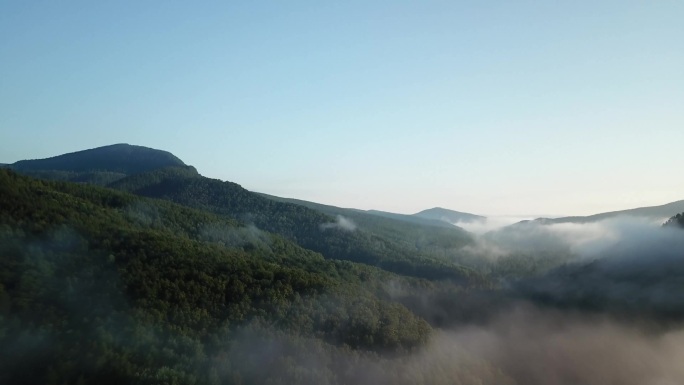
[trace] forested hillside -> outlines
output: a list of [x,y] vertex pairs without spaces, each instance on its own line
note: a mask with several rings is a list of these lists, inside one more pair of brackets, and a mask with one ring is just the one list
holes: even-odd
[[57,156],[52,158],[17,162],[10,167],[21,173],[48,180],[60,180],[101,185],[144,196],[163,199],[238,220],[269,232],[279,234],[304,247],[321,253],[327,258],[357,262],[379,267],[387,271],[420,278],[450,280],[463,285],[484,284],[485,280],[479,274],[457,263],[450,253],[473,242],[471,236],[461,229],[437,221],[415,218],[421,223],[392,219],[348,210],[349,218],[324,208],[328,206],[312,208],[297,204],[272,200],[246,190],[237,184],[203,177],[191,166],[187,166],[171,153],[143,147],[119,144]]
[[[299,352],[301,344],[312,344],[331,353],[344,346],[357,352],[351,356],[378,351],[404,351],[425,343],[431,327],[404,307],[383,297],[383,282],[414,284],[410,281],[364,265],[324,259],[321,255],[301,248],[287,240],[205,212],[96,187],[31,179],[7,170],[0,170],[0,346],[0,382],[9,384],[116,383],[220,383],[219,375],[239,384],[241,376],[251,376],[250,365],[259,365],[258,358],[238,354],[241,344],[247,349],[245,336],[256,332],[262,340],[271,335]],[[261,373],[267,377],[296,381],[302,362],[272,362],[281,373]],[[330,373],[308,373],[323,380]]]
[[679,213],[672,217],[668,219],[668,221],[663,225],[668,226],[673,226],[684,227],[684,213]]
[[304,206],[335,217],[340,216],[350,220],[358,228],[381,236],[395,243],[401,244],[404,248],[428,255],[439,257],[443,257],[453,250],[472,244],[473,240],[472,235],[460,228],[444,222],[407,215],[390,213],[373,210],[366,211],[354,209],[349,209],[288,198],[282,198],[264,194],[259,194],[272,200]]
[[[264,230],[282,235],[304,247],[321,253],[327,258],[352,261],[379,267],[398,274],[430,279],[446,279],[464,284],[483,283],[482,278],[475,272],[446,259],[435,256],[434,251],[440,251],[447,247],[459,247],[465,245],[469,240],[466,234],[457,229],[443,229],[430,236],[435,244],[415,245],[391,234],[397,231],[391,227],[379,230],[377,225],[345,223],[345,218],[336,217],[299,205],[272,200],[246,190],[237,184],[204,177],[189,172],[184,168],[167,168],[130,176],[113,183],[110,187],[140,195],[168,200],[187,206],[238,219]],[[404,233],[408,224],[393,222]],[[385,219],[371,217],[372,220],[380,221]]]
[[[455,383],[525,384],[530,366],[523,353],[522,364],[508,365],[521,342],[499,342],[507,355],[479,348],[508,334],[510,316],[517,330],[535,330],[551,314],[592,314],[646,324],[663,331],[684,319],[681,252],[684,247],[681,213],[662,226],[609,221],[614,227],[517,225],[473,239],[457,227],[402,221],[354,210],[307,203],[297,204],[249,192],[236,184],[203,177],[191,166],[180,165],[124,175],[106,188],[82,183],[40,180],[0,168],[0,383],[14,384],[450,384]],[[595,254],[582,254],[585,239],[609,242]],[[43,171],[57,179],[73,171]],[[536,318],[519,319],[520,309]],[[599,234],[596,240],[581,231]]]

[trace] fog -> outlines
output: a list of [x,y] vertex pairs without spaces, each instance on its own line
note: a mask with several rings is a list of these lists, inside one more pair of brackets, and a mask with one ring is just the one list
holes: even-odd
[[[479,236],[468,252],[494,263],[521,258],[520,250],[545,258],[544,250],[563,250],[567,257],[546,272],[520,278],[508,278],[494,290],[459,290],[456,284],[417,290],[393,281],[387,283],[386,292],[390,299],[403,304],[432,325],[435,331],[426,345],[411,351],[389,352],[365,352],[314,337],[291,336],[274,325],[248,325],[226,332],[224,344],[218,335],[212,343],[218,350],[197,351],[199,355],[207,354],[207,368],[218,383],[377,384],[551,385],[602,384],[640,385],[672,385],[684,383],[684,283],[684,231],[675,227],[662,227],[661,222],[631,217],[620,217],[592,223],[528,224],[509,227]],[[116,275],[92,279],[90,271],[75,272],[88,285],[56,282],[55,287],[63,287],[71,312],[90,316],[91,302],[126,304],[124,298],[93,297],[93,285],[116,285]],[[55,335],[39,332],[17,334],[1,352],[8,364],[30,367],[33,352],[51,348]],[[239,228],[206,224],[200,231],[202,239],[222,243],[228,247],[243,247],[249,244],[268,244],[270,236],[253,226]],[[130,350],[163,340],[155,330],[136,329],[135,338],[124,333],[113,342]],[[48,245],[29,245],[30,249],[79,248],[80,238],[65,229],[56,233]],[[144,223],[154,223],[157,213],[142,206],[126,213]],[[354,224],[342,216],[328,227],[353,232]],[[139,375],[153,383],[167,367]],[[112,330],[131,330],[129,318],[123,318]]]
[[491,260],[521,252],[530,253],[542,251],[562,251],[571,253],[576,257],[583,260],[603,257],[603,253],[612,247],[621,243],[630,245],[641,244],[651,248],[651,241],[667,241],[666,238],[677,238],[678,230],[673,228],[664,228],[660,226],[665,222],[666,218],[655,220],[647,218],[625,216],[606,219],[601,221],[585,223],[547,223],[534,221],[524,222],[498,228],[488,232],[474,235],[475,242],[463,250],[475,254],[483,258]]
[[671,385],[684,383],[684,273],[684,230],[660,226],[660,222],[624,216],[595,223],[538,225],[515,227],[503,235],[478,238],[483,252],[499,253],[499,258],[517,258],[507,248],[541,249],[551,246],[570,248],[573,258],[570,262],[539,276],[512,281],[502,290],[468,292],[454,295],[453,291],[438,293],[407,288],[390,281],[386,289],[391,298],[402,303],[432,323],[436,331],[427,345],[415,351],[397,355],[359,353],[341,348],[326,348],[319,340],[297,345],[280,336],[266,338],[258,333],[246,334],[236,348],[250,351],[241,363],[249,368],[247,382],[259,383],[269,377],[257,362],[272,363],[275,371],[283,361],[293,366],[279,374],[282,379],[296,378],[298,383],[324,383],[333,377],[337,383],[372,384],[446,384],[573,385],[582,384]]
[[410,354],[397,356],[361,354],[338,348],[328,349],[315,340],[292,342],[282,335],[266,337],[257,330],[246,330],[229,355],[239,357],[233,363],[239,363],[244,370],[246,382],[259,383],[275,375],[284,383],[295,378],[297,383],[306,384],[323,383],[333,377],[338,383],[370,384],[419,384],[566,385],[587,384],[664,385],[684,383],[684,331],[680,327],[665,329],[648,329],[600,315],[588,315],[577,312],[543,309],[521,302],[486,322],[437,331],[428,345]]
[[[437,351],[453,347],[457,347],[501,370],[503,374],[517,384],[627,384],[680,384],[684,382],[684,369],[680,366],[684,355],[684,332],[679,328],[657,333],[650,333],[601,316],[589,316],[567,311],[543,310],[527,305],[520,305],[497,316],[491,322],[443,332],[423,354],[434,355],[432,348]],[[487,373],[479,376],[485,380]]]
[[356,230],[356,224],[352,220],[341,215],[336,215],[336,222],[327,223],[320,225],[321,230],[335,229],[352,232]]
[[684,315],[684,231],[675,227],[660,227],[648,221],[629,218],[619,218],[590,225],[565,226],[552,230],[560,233],[576,251],[579,259],[574,262],[552,271],[545,275],[516,283],[515,287],[527,296],[549,303],[574,306],[593,310],[614,311],[625,313],[679,318]]
[[528,220],[533,219],[529,216],[489,216],[480,220],[474,220],[454,222],[452,224],[475,234],[480,235],[517,223],[524,220]]
[[[475,248],[484,256],[491,258],[517,258],[513,250],[540,250],[553,248],[569,250],[569,259],[560,267],[540,276],[513,281],[504,293],[511,297],[480,298],[461,308],[468,312],[480,306],[496,309],[493,317],[489,311],[482,311],[485,320],[464,325],[460,319],[440,331],[432,347],[456,346],[502,370],[505,375],[516,384],[684,384],[684,370],[681,366],[684,342],[684,231],[675,227],[661,227],[663,221],[631,217],[619,217],[591,223],[532,224],[512,227],[486,237],[479,237]],[[443,318],[454,315],[453,302],[434,297],[423,297],[423,310],[427,309]],[[510,305],[522,300],[526,305]]]

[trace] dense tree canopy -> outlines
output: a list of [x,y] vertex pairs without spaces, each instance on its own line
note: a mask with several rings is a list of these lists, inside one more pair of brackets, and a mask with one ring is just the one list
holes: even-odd
[[[661,229],[656,238],[668,242],[623,245],[595,260],[579,261],[568,245],[538,231],[544,220],[518,225],[477,238],[456,227],[422,218],[408,220],[397,214],[366,212],[254,194],[233,183],[206,178],[169,153],[135,146],[115,145],[37,161],[18,162],[0,171],[0,384],[335,384],[378,383],[391,384],[514,383],[498,368],[451,349],[436,356],[420,356],[426,347],[445,335],[441,329],[466,324],[480,324],[520,300],[555,307],[642,317],[667,321],[684,319],[684,302],[675,294],[683,289],[680,232]],[[499,254],[484,254],[489,246],[516,245]],[[676,214],[665,225],[684,226],[684,214]],[[415,356],[423,358],[419,368],[415,367]]]
[[[183,383],[204,383],[213,359],[224,351],[241,328],[248,327],[281,332],[290,338],[316,338],[333,347],[345,345],[365,351],[410,349],[423,343],[431,332],[428,324],[399,304],[381,298],[377,282],[402,279],[365,265],[327,260],[284,239],[210,214],[164,202],[145,199],[110,190],[66,183],[34,180],[0,169],[0,254],[0,308],[2,319],[0,330],[3,383],[158,382],[159,368],[168,368],[168,374]],[[372,277],[375,285],[364,286],[363,281]]]
[[[420,242],[421,235],[412,235],[417,239],[411,244],[405,241],[411,238],[405,228],[411,224],[392,220],[395,227],[359,222],[364,226],[351,230],[337,224],[338,218],[301,205],[272,200],[246,190],[236,184],[190,174],[183,168],[167,168],[134,175],[115,182],[110,187],[140,195],[168,200],[187,206],[238,219],[255,225],[260,229],[279,234],[304,247],[321,253],[327,258],[345,260],[376,266],[394,273],[429,279],[449,279],[463,284],[482,283],[482,278],[475,272],[448,259],[439,258],[434,255],[445,248],[467,245],[468,237],[457,229],[431,228],[422,234],[431,234],[429,240]],[[388,221],[379,217],[371,217],[375,221]]]

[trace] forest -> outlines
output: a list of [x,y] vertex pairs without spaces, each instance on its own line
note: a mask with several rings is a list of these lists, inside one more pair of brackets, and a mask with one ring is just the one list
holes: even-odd
[[[0,170],[0,384],[411,384],[542,384],[543,376],[514,358],[547,360],[534,355],[539,349],[557,352],[557,345],[525,350],[528,342],[503,325],[514,325],[540,344],[550,338],[586,342],[562,351],[572,373],[554,383],[581,383],[594,369],[580,362],[586,351],[597,351],[589,324],[603,324],[602,338],[620,348],[642,340],[654,348],[633,353],[638,357],[680,353],[676,346],[684,317],[683,283],[684,213],[674,213],[664,226],[648,226],[638,219],[609,219],[591,224],[529,223],[478,236],[457,227],[426,219],[415,220],[270,197],[248,191],[237,184],[204,177],[170,153],[121,144],[43,160],[21,161]],[[644,360],[643,369],[626,377],[606,369],[606,379],[629,384],[651,377],[660,363]],[[583,232],[619,234],[615,237],[588,237]],[[662,371],[675,384],[680,375],[670,369]],[[617,363],[630,359],[616,354]]]

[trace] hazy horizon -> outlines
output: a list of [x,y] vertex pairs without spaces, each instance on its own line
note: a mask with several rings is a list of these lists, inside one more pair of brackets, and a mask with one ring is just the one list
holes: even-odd
[[0,5],[0,70],[4,75],[0,92],[0,159],[5,162],[45,157],[122,142],[168,150],[209,177],[236,182],[249,190],[343,207],[412,213],[435,206],[488,216],[549,216],[582,215],[662,204],[683,199],[684,182],[678,176],[678,154],[684,141],[684,38],[684,3],[619,1],[542,4],[535,2],[496,3],[406,2],[286,3],[235,4],[220,2],[198,4],[124,1],[113,3],[37,3],[11,2]]
[[[344,208],[366,210],[377,210],[409,215],[415,214],[428,209],[439,208],[479,215],[486,217],[490,223],[484,227],[488,229],[496,228],[515,223],[524,220],[530,220],[540,218],[555,218],[577,216],[585,216],[607,212],[633,209],[639,207],[658,206],[678,201],[683,199],[676,199],[671,201],[657,202],[653,204],[646,204],[642,206],[628,206],[601,211],[597,211],[581,213],[535,213],[531,214],[527,213],[494,213],[471,211],[465,210],[459,207],[433,206],[428,205],[420,206],[413,211],[391,210],[382,209],[382,202],[373,207],[373,202],[367,201],[362,202],[362,206],[350,206],[321,200],[307,199],[300,196],[296,196],[278,195],[271,192],[252,189],[236,180],[221,179],[240,184],[245,188],[251,191],[271,195],[276,195],[283,198],[303,200],[321,204]],[[0,164],[11,164],[17,161],[35,159],[41,159],[44,157],[34,157],[29,156],[11,161],[3,160]],[[475,228],[474,232],[479,232],[480,225],[474,224],[464,226],[464,223],[456,223],[456,225],[463,227],[470,231]],[[45,156],[47,158],[80,151],[85,149],[71,151],[66,151],[62,153]],[[204,174],[201,169],[197,169],[199,173],[211,178],[222,179],[216,176]],[[191,166],[196,166],[180,158],[187,164]],[[160,150],[168,151],[162,148],[156,148]],[[125,144],[138,145],[133,143],[127,143]]]

